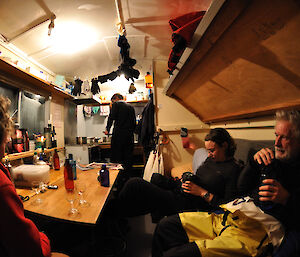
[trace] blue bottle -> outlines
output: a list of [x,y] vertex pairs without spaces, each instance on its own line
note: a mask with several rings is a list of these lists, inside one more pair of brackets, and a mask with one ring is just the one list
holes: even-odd
[[109,178],[109,171],[106,166],[106,164],[103,164],[101,169],[100,172],[99,177],[100,175],[100,182],[101,186],[105,187],[109,187],[110,183]]
[[73,155],[71,154],[69,154],[69,161],[72,169],[73,175],[73,180],[76,180],[77,178],[76,163],[75,159],[74,161],[73,159]]

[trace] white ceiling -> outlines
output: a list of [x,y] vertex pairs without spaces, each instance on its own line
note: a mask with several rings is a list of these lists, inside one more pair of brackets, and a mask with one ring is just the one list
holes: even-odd
[[[118,34],[116,24],[120,17],[125,22],[126,36],[130,45],[130,57],[137,59],[137,64],[133,67],[139,70],[143,77],[147,71],[152,69],[152,60],[167,60],[172,47],[171,36],[172,31],[168,23],[170,19],[189,12],[207,10],[212,0],[95,0],[0,0],[0,33],[12,44],[44,66],[55,73],[70,78],[78,77],[84,80],[106,74],[117,69],[120,63],[120,49],[117,45]],[[25,27],[31,27],[34,22],[38,23],[46,14],[48,18],[51,12],[56,15],[54,31],[62,22],[73,21],[84,24],[96,30],[99,40],[91,47],[75,54],[71,55],[54,52],[47,42],[49,20],[16,37]],[[72,36],[72,41],[79,40],[81,36],[79,30],[77,35]],[[119,3],[119,12],[116,10]]]

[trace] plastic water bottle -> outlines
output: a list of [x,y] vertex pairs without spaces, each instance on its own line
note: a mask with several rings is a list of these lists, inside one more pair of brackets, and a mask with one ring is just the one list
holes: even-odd
[[73,155],[71,154],[69,154],[69,161],[72,168],[73,175],[73,179],[76,180],[77,178],[76,163],[75,159],[74,161],[73,159]]
[[73,173],[72,168],[71,166],[68,158],[65,159],[64,174],[64,179],[66,191],[67,190],[71,191],[74,190],[74,186]]
[[101,186],[105,187],[109,187],[110,183],[109,178],[109,171],[106,166],[106,164],[103,164],[101,169],[100,172],[99,177],[100,175],[100,182]]

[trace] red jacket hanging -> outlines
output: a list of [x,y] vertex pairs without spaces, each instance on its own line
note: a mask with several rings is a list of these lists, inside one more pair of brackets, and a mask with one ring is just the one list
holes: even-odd
[[170,20],[169,23],[173,31],[172,38],[172,42],[175,44],[171,51],[169,57],[168,66],[168,70],[169,74],[172,74],[178,62],[186,47],[186,46],[190,44],[194,33],[199,23],[203,17],[206,12],[204,11],[197,12],[192,12],[178,17]]

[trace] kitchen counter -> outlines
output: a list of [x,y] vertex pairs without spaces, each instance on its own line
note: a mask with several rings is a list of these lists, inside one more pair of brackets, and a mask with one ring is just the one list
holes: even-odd
[[[81,164],[88,164],[92,162],[108,162],[110,157],[110,152],[111,146],[110,142],[105,142],[101,143],[96,143],[91,145],[89,144],[70,144],[65,146],[66,150],[66,155],[71,154],[73,154],[73,159],[77,161],[78,162],[79,160]],[[135,143],[133,155],[136,156],[140,156],[143,161],[139,161],[139,164],[144,163],[144,158],[143,147],[137,143]]]

